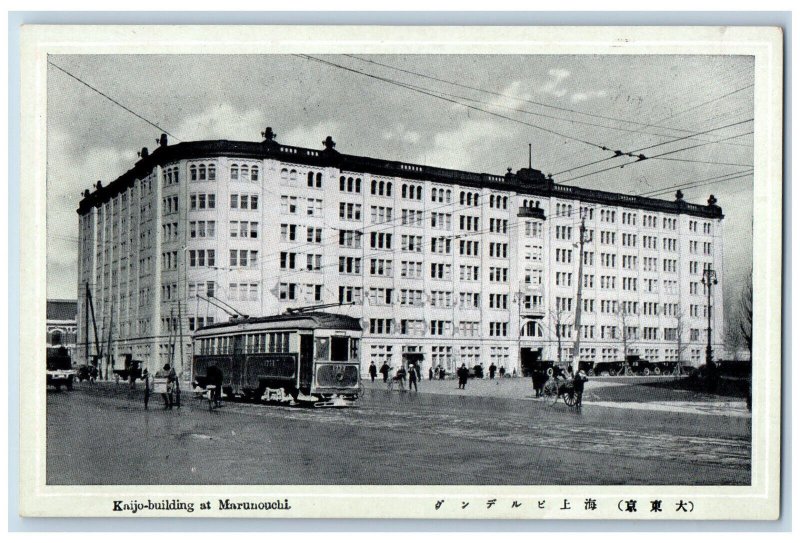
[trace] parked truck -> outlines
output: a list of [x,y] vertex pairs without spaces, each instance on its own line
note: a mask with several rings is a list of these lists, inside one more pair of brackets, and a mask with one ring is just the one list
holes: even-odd
[[62,347],[56,348],[47,348],[46,363],[46,386],[51,386],[59,391],[63,385],[68,390],[72,390],[74,378],[76,373],[72,366],[71,358],[66,348]]

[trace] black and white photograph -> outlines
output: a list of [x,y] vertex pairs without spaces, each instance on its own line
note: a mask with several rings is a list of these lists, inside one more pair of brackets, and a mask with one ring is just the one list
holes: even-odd
[[[766,169],[780,140],[758,147],[774,115],[774,96],[759,107],[764,57],[737,51],[632,53],[606,50],[483,53],[398,48],[395,52],[302,50],[263,53],[120,51],[52,51],[41,57],[42,157],[46,323],[40,322],[41,356],[21,369],[34,374],[43,416],[40,485],[49,491],[139,489],[96,507],[99,515],[256,514],[288,514],[302,509],[291,488],[317,487],[332,500],[337,487],[358,487],[367,503],[385,488],[421,491],[410,514],[432,518],[555,517],[573,512],[583,518],[726,518],[714,496],[774,486],[774,466],[762,469],[780,437],[764,422],[780,397],[779,361],[759,357],[781,332],[762,328],[780,308],[754,309],[754,292],[765,292],[781,257],[759,242],[755,217],[772,214],[780,229],[780,168]],[[168,487],[240,489],[194,502],[162,492]],[[391,515],[391,498],[375,510]]]

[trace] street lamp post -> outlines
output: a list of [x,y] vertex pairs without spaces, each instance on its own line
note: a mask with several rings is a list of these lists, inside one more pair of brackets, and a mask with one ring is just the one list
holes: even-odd
[[702,281],[706,288],[707,298],[707,336],[706,359],[706,366],[710,369],[713,359],[713,355],[711,334],[712,324],[712,308],[711,304],[712,286],[718,284],[717,275],[715,271],[710,267],[703,270],[703,277]]

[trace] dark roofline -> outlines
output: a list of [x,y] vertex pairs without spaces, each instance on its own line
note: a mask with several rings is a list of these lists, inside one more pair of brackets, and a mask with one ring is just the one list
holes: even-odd
[[85,191],[77,212],[83,215],[133,186],[136,180],[148,176],[155,166],[182,160],[222,157],[260,159],[274,159],[315,167],[336,167],[341,170],[415,180],[457,184],[467,187],[514,191],[521,194],[545,197],[558,197],[605,205],[616,205],[651,211],[690,215],[714,219],[723,219],[722,211],[713,197],[709,199],[709,205],[687,204],[681,196],[672,201],[623,194],[558,184],[537,170],[524,168],[513,174],[510,169],[504,176],[471,172],[344,154],[335,151],[333,140],[326,140],[324,150],[318,150],[282,145],[271,139],[260,142],[250,142],[223,140],[192,141],[169,145],[163,135],[161,145],[151,153],[143,149],[135,166],[105,187],[99,183],[93,192]]

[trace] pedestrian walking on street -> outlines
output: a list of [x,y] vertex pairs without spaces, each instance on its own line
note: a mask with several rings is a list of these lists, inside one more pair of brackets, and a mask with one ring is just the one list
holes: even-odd
[[149,373],[146,367],[142,372],[142,376],[141,378],[144,384],[144,406],[147,410],[149,401],[150,393],[150,378]]
[[469,376],[469,371],[466,366],[463,362],[462,365],[457,371],[458,383],[458,389],[465,389],[466,384]]
[[547,374],[539,369],[533,371],[532,378],[533,386],[536,398],[542,397],[543,393],[544,386],[548,378]]
[[407,372],[406,372],[405,368],[401,365],[397,371],[394,380],[396,380],[400,387],[400,390],[405,390],[405,380]]
[[380,369],[380,373],[382,374],[384,383],[386,383],[388,379],[389,371],[390,373],[390,368],[386,362],[384,362]]
[[489,367],[489,379],[493,381],[497,368],[493,361]]
[[429,369],[429,380],[433,380],[434,378],[434,373],[432,365]]
[[174,372],[169,364],[165,364],[162,369],[156,373],[155,377],[159,379],[166,379],[167,382],[166,387],[166,392],[162,392],[161,395],[164,402],[164,409],[173,409],[173,399],[172,395],[173,387],[173,378]]
[[178,408],[182,407],[181,406],[181,399],[180,380],[175,371],[172,367],[170,374],[170,379],[172,380],[173,388],[173,405]]
[[409,392],[413,388],[416,393],[418,390],[417,383],[418,379],[418,375],[417,370],[414,364],[410,364],[408,373],[409,377]]
[[207,384],[215,387],[212,392],[212,399],[216,407],[220,407],[221,403],[222,385],[223,387],[224,376],[222,370],[216,365],[212,365],[207,368],[206,373]]
[[588,378],[583,370],[580,370],[575,377],[573,381],[574,390],[576,395],[576,407],[582,407],[582,397],[583,395],[585,382],[587,382]]
[[504,366],[501,366],[499,370],[499,375],[501,379],[505,376],[506,372]]
[[372,382],[374,382],[377,375],[377,369],[374,363],[375,362],[371,362],[368,371]]

